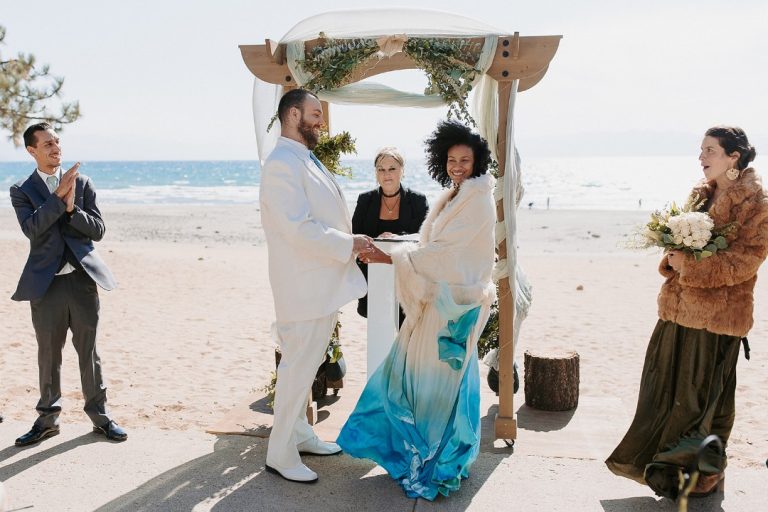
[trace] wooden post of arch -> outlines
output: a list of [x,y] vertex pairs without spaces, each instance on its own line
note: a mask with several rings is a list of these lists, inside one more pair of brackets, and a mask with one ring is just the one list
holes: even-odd
[[[514,390],[513,386],[514,342],[513,332],[515,305],[515,300],[512,287],[514,272],[514,261],[508,261],[509,275],[499,280],[498,285],[499,327],[499,353],[498,357],[499,375],[499,405],[494,424],[495,438],[512,440],[516,439],[516,423],[514,411]],[[506,135],[508,123],[508,108],[513,82],[509,81],[499,82],[498,114],[499,122],[497,136],[497,156],[499,169],[498,173],[500,178],[504,176],[505,170],[507,147]],[[502,223],[505,219],[503,197],[496,204],[497,220]],[[498,256],[499,260],[507,258],[507,240],[505,239],[498,245]]]
[[[487,74],[499,82],[499,122],[497,140],[499,174],[503,177],[506,161],[506,148],[507,114],[513,80],[519,80],[517,91],[522,92],[536,85],[544,76],[557,50],[562,36],[521,36],[516,31],[513,35],[499,36],[496,53]],[[498,282],[499,310],[499,407],[495,422],[495,438],[500,439],[516,439],[516,421],[514,417],[513,384],[513,340],[514,296],[512,292],[514,281],[514,262],[510,262],[509,275]],[[240,45],[241,54],[245,64],[252,73],[263,81],[291,88],[296,86],[285,60],[285,47],[269,39],[265,45]],[[405,53],[398,53],[390,57],[369,62],[351,74],[349,84],[385,72],[417,68],[416,64]],[[500,258],[507,258],[507,240],[499,244],[498,253]],[[497,202],[498,221],[504,221],[503,198]],[[309,51],[321,43],[320,39],[305,41],[305,50]],[[323,102],[324,119],[330,130],[329,104]],[[471,40],[482,45],[486,38],[478,37]]]

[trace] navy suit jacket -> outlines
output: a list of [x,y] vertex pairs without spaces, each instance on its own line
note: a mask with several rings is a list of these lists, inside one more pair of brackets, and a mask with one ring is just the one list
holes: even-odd
[[11,200],[19,223],[24,234],[30,241],[30,251],[27,261],[12,299],[19,301],[39,299],[45,294],[60,268],[66,247],[70,250],[77,264],[100,286],[106,290],[115,289],[116,283],[110,270],[95,250],[93,242],[101,240],[105,232],[105,226],[96,203],[96,193],[89,178],[81,173],[76,180],[75,209],[71,215],[66,214],[66,206],[63,200],[49,191],[45,183],[35,170],[28,178],[13,185],[10,189]]

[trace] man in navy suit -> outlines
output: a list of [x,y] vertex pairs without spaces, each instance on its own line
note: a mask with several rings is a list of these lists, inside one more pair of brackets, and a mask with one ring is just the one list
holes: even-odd
[[99,313],[98,285],[107,291],[117,286],[111,272],[95,250],[93,242],[103,239],[105,228],[96,200],[95,190],[89,178],[78,173],[79,162],[64,173],[61,168],[62,155],[59,137],[48,123],[31,125],[23,135],[26,148],[38,166],[30,176],[10,187],[10,195],[21,229],[30,242],[29,255],[12,300],[30,301],[32,320],[38,344],[40,398],[36,408],[39,415],[31,430],[16,440],[16,446],[27,446],[58,434],[61,405],[60,374],[63,348],[68,330],[72,330],[72,342],[78,354],[85,411],[93,423],[95,431],[114,441],[125,441],[128,434],[113,421],[106,408],[106,388],[102,379],[100,358],[96,350],[96,341]]

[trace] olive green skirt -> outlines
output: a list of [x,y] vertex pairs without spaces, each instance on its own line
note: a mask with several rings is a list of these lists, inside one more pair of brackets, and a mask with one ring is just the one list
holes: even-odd
[[[641,380],[636,413],[627,433],[606,462],[612,472],[650,486],[657,494],[676,499],[678,484],[678,468],[688,469],[693,465],[700,443],[710,434],[718,435],[725,447],[733,425],[735,413],[736,366],[739,353],[740,337],[714,334],[705,330],[688,328],[672,322],[659,320],[652,335],[646,354]],[[699,471],[708,474],[721,472],[725,468],[726,460],[714,447],[705,452],[699,463]]]

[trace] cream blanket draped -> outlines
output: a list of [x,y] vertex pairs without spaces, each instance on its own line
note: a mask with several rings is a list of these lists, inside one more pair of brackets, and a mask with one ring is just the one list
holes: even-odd
[[396,292],[407,318],[407,325],[417,322],[425,306],[433,302],[440,282],[446,282],[456,304],[481,304],[487,309],[495,299],[495,286],[491,279],[494,257],[494,227],[496,220],[495,206],[492,194],[495,180],[489,173],[465,181],[456,196],[451,200],[452,190],[447,190],[439,197],[422,226],[418,244],[409,243],[395,249],[392,254],[396,277]]

